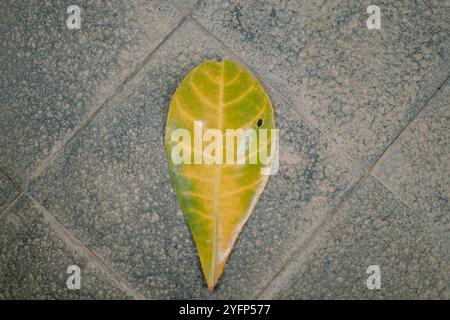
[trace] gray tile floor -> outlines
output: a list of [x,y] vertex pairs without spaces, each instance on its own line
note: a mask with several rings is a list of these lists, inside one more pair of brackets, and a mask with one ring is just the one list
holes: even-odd
[[[10,0],[0,2],[0,43],[0,244],[0,298],[157,298],[161,299],[262,298],[437,298],[450,299],[450,174],[450,1],[378,1],[382,22],[380,31],[366,28],[368,1],[191,1],[172,0],[87,2],[82,6],[82,30],[68,30],[65,23],[69,1],[24,3]],[[271,178],[254,212],[244,228],[215,291],[209,293],[203,281],[194,245],[171,185],[163,143],[164,126],[171,96],[188,71],[205,59],[236,58],[259,77],[272,100],[280,133],[281,170]],[[81,268],[82,280],[81,290],[67,290],[67,266],[75,264]],[[369,290],[366,285],[368,265],[380,265],[381,290]]]

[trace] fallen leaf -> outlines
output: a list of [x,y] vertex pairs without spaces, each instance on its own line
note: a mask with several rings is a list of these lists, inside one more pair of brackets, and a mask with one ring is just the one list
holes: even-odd
[[[192,233],[197,249],[203,273],[209,289],[213,289],[222,273],[227,259],[242,228],[249,217],[270,176],[262,173],[263,168],[271,168],[273,161],[271,129],[276,128],[271,102],[260,83],[251,73],[235,61],[225,60],[221,62],[207,61],[194,68],[186,77],[176,91],[171,102],[166,126],[165,143],[173,185],[180,204]],[[249,144],[243,144],[233,137],[234,145],[227,148],[227,129],[254,129],[257,139],[251,139]],[[209,141],[202,135],[208,129],[216,129],[223,136],[219,139],[216,135],[211,135]],[[269,163],[261,163],[259,155],[263,146],[267,148],[266,152],[269,156]],[[190,139],[173,138],[180,129],[185,129],[184,133],[189,133]],[[243,148],[245,152],[245,164],[237,164],[238,152]],[[261,143],[261,129],[267,129],[267,144]],[[234,154],[233,161],[227,162],[226,153],[232,149]],[[189,159],[191,163],[175,161],[176,150],[185,161]],[[195,125],[201,128],[200,140],[195,138]],[[258,163],[249,163],[254,154],[253,150],[257,150]],[[202,163],[194,163],[194,159],[202,159]]]

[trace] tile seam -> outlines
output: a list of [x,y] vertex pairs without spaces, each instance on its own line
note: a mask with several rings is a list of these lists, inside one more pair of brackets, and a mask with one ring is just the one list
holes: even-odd
[[[84,121],[71,130],[69,134],[64,139],[59,148],[55,150],[45,159],[41,163],[35,171],[30,176],[27,180],[28,180],[23,186],[19,185],[20,192],[17,194],[16,199],[26,192],[30,185],[35,182],[48,167],[50,167],[63,150],[64,150],[91,124],[99,113],[118,95],[120,90],[139,73],[142,69],[146,65],[153,55],[171,37],[185,22],[187,18],[182,18],[172,30],[167,35],[147,56],[136,68],[136,69],[127,76],[121,84],[114,89],[112,94],[103,101],[100,106],[91,112]],[[0,214],[10,207],[12,203],[11,202]]]
[[271,90],[282,100],[286,103],[288,107],[296,113],[306,123],[313,129],[318,131],[323,136],[330,141],[334,143],[338,146],[340,152],[344,155],[350,160],[355,162],[358,166],[363,167],[363,162],[360,161],[353,158],[338,141],[331,136],[322,128],[314,124],[312,120],[306,115],[299,111],[289,99],[285,97],[283,93],[279,90],[267,79],[263,76],[249,64],[238,54],[236,53],[205,27],[201,23],[191,16],[186,19],[192,22],[204,33],[208,36],[212,38],[222,46],[226,52],[235,58],[245,66],[249,70],[257,76],[261,81],[265,85]]
[[435,228],[436,225],[428,215],[424,214],[425,215],[420,215],[418,211],[413,208],[400,196],[395,192],[384,182],[376,174],[372,173],[369,175],[376,180],[381,186],[391,193],[396,200],[402,204],[407,208],[420,220],[421,220],[426,223],[427,227],[426,225],[427,231],[431,234],[433,234],[440,239],[445,239],[445,235],[443,234],[441,230]]
[[131,286],[122,276],[104,261],[105,260],[79,240],[75,235],[59,222],[57,220],[51,212],[29,194],[25,194],[32,202],[36,206],[42,211],[45,221],[49,224],[58,237],[69,247],[90,262],[96,265],[101,269],[102,273],[108,281],[113,283],[117,287],[121,289],[127,294],[135,299],[141,300],[146,299],[144,295]]
[[305,241],[300,244],[294,251],[285,263],[281,268],[261,291],[256,294],[256,299],[260,299],[266,292],[270,290],[270,287],[276,285],[282,278],[285,272],[289,266],[313,241],[317,234],[319,233],[329,225],[328,216],[333,216],[341,208],[343,204],[363,182],[369,176],[373,176],[372,173],[373,169],[382,158],[386,152],[398,139],[402,134],[421,113],[441,88],[449,81],[449,76],[447,78],[424,103],[424,104],[409,121],[388,145],[380,156],[378,156],[376,161],[368,167],[363,175],[340,199],[335,207],[328,212],[322,222]]

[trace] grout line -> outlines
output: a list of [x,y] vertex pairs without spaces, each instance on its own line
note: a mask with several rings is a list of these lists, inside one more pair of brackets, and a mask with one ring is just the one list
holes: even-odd
[[325,216],[319,226],[313,231],[311,235],[298,246],[290,254],[290,258],[288,258],[280,269],[255,297],[256,299],[260,299],[273,285],[281,279],[287,269],[295,259],[301,255],[306,249],[316,238],[316,236],[326,229],[328,225],[333,226],[332,222],[330,222],[337,212],[354,191],[356,189],[363,183],[370,173],[370,168],[362,175],[359,178],[352,187],[343,194],[341,198],[338,202],[335,207],[325,214]]
[[410,210],[416,215],[420,218],[423,219],[423,216],[418,213],[417,211],[412,208],[398,195],[393,190],[392,192],[391,188],[386,185],[376,174],[372,173],[369,175],[372,177],[382,186],[393,195],[396,199],[398,201]]
[[8,202],[10,199],[11,201],[6,207],[2,209],[0,209],[0,215],[8,209],[17,199],[21,194],[23,191],[20,185],[15,182],[13,178],[8,175],[1,167],[0,170],[0,174],[1,174],[6,177],[7,180],[12,184],[14,188],[12,200],[11,199],[11,197],[8,198],[6,202]]
[[282,93],[271,84],[270,81],[263,76],[251,66],[247,63],[237,54],[218,38],[207,29],[199,22],[191,16],[187,17],[187,19],[192,22],[198,27],[205,33],[212,38],[217,42],[224,48],[226,52],[235,58],[241,63],[250,71],[257,76],[257,77],[262,83],[276,94],[279,98],[285,102],[287,106],[295,112],[304,121],[312,128],[319,131],[321,135],[328,139],[337,145],[342,153],[350,159],[357,163],[357,164],[361,166],[364,164],[362,162],[353,158],[337,140],[332,137],[324,130],[316,125],[315,126],[308,116],[299,111],[289,99],[285,97],[283,93]]
[[29,180],[23,185],[25,186],[18,185],[19,189],[18,193],[7,207],[0,211],[0,216],[7,212],[16,203],[20,196],[24,194],[30,198],[47,212],[47,218],[61,231],[59,235],[67,235],[62,238],[71,240],[77,243],[77,248],[84,248],[82,251],[84,252],[95,261],[97,261],[102,268],[108,271],[106,274],[114,274],[113,280],[122,287],[123,287],[125,291],[136,299],[144,299],[146,297],[136,292],[112,269],[106,264],[94,253],[89,250],[64,227],[56,221],[46,208],[26,193],[26,191],[31,184],[37,179],[46,168],[50,166],[57,157],[74,139],[80,135],[82,131],[90,125],[99,112],[101,112],[111,100],[115,98],[123,87],[139,73],[148,62],[156,51],[175,33],[186,20],[184,16],[177,24],[151,52],[147,56],[124,80],[113,92],[110,96],[106,98],[102,104],[96,109],[92,113],[88,114],[87,119],[82,123],[76,126],[63,141],[58,149],[53,151],[32,174]]
[[[414,120],[418,117],[441,88],[449,81],[449,76],[434,92],[425,102],[424,104],[392,140],[378,157],[376,161],[367,168],[365,172],[351,188],[346,192],[342,196],[335,208],[328,212],[321,223],[305,241],[290,254],[290,256],[280,269],[260,292],[256,294],[256,299],[260,299],[272,286],[280,280],[291,263],[304,251],[320,232],[330,224],[331,227],[333,222],[329,222],[328,216],[333,217],[336,212],[341,208],[343,204],[350,196],[354,191],[369,175],[373,177],[372,172],[374,168],[382,158],[386,152],[399,138],[409,127]],[[387,187],[387,190],[391,191]],[[400,202],[404,204],[403,201]]]
[[437,88],[431,96],[427,99],[426,100],[421,108],[416,112],[414,116],[409,119],[405,126],[398,132],[388,145],[384,148],[382,152],[375,162],[373,167],[380,161],[387,151],[402,135],[411,125],[412,123],[422,112],[439,91],[440,89],[444,87],[449,80],[450,76],[447,76],[447,77]]
[[[136,68],[114,91],[96,110],[89,114],[86,121],[73,129],[71,134],[64,140],[60,148],[54,151],[32,175],[30,179],[25,185],[23,189],[3,212],[5,212],[16,202],[20,195],[24,193],[27,188],[55,159],[60,153],[63,150],[91,123],[98,113],[104,109],[106,105],[110,102],[129,81],[134,78],[150,59],[153,54],[174,34],[187,19],[194,23],[210,36],[221,44],[226,50],[230,54],[235,57],[253,72],[291,108],[305,120],[309,125],[315,128],[322,134],[333,141],[336,141],[319,128],[313,125],[309,119],[298,111],[288,99],[287,99],[264,78],[217,38],[208,30],[190,16],[195,9],[203,2],[200,0],[187,16],[184,16],[174,28],[150,53]],[[79,248],[91,259],[98,262],[105,269],[116,275],[115,281],[121,285],[125,285],[128,291],[133,292],[133,296],[141,299],[141,295],[128,286],[116,272],[103,262],[101,258],[87,248],[77,239],[63,226],[59,224],[50,212],[38,202],[34,199],[27,195],[29,197],[42,208],[46,216],[52,224],[63,236],[63,240],[72,242],[71,245],[75,245],[75,248]],[[341,207],[343,203],[354,191],[371,173],[373,169],[390,147],[410,125],[414,119],[418,116],[429,102],[439,90],[448,80],[447,78],[408,122],[405,126],[386,147],[378,158],[343,196],[334,209],[330,210],[326,215],[332,215]],[[286,268],[297,255],[297,253],[308,246],[319,232],[327,226],[328,218],[324,220],[313,233],[291,256],[286,263],[272,279],[269,283],[256,297],[260,297],[270,285],[283,275]],[[350,158],[359,163],[344,150],[340,150]],[[174,4],[173,6],[180,11]]]
[[[324,220],[331,220],[328,224],[324,222],[314,231],[314,235],[312,235],[297,249],[297,253],[285,266],[284,271],[289,273],[290,272],[289,268],[293,266],[293,261],[298,262],[301,264],[306,263],[309,259],[309,255],[314,252],[314,245],[320,243],[320,235],[324,235],[327,229],[332,228],[337,222],[341,221],[340,216],[333,215],[339,208],[328,214]],[[362,178],[357,184],[360,185],[369,177],[373,178],[378,184],[388,192],[400,203],[413,212],[416,217],[425,224],[425,229],[437,242],[440,239],[445,239],[440,231],[436,236],[436,231],[433,227],[434,225],[429,218],[419,215],[418,212],[412,209],[399,197],[393,192],[375,176],[370,174]],[[273,279],[257,296],[256,299],[273,299],[278,289],[282,288],[283,282],[289,279],[283,278],[283,274],[279,273],[277,279]],[[339,205],[341,208],[345,201],[342,201]],[[355,186],[351,193],[353,193],[357,186]]]
[[419,212],[414,209],[409,205],[395,192],[389,187],[378,177],[373,173],[369,175],[388,191],[393,195],[396,200],[402,204],[411,211],[413,212],[413,213],[419,220],[424,221],[427,226],[427,230],[431,233],[429,234],[434,234],[439,238],[444,238],[445,240],[445,236],[439,228],[434,228],[435,224],[429,216],[425,214],[423,215],[419,214]]
[[19,192],[14,198],[8,205],[7,207],[2,210],[4,211],[0,211],[0,218],[2,215],[6,215],[11,208],[13,208],[22,193],[23,192]]
[[24,190],[20,189],[19,189],[17,193],[15,195],[10,203],[2,210],[0,210],[0,216],[4,214],[14,205],[17,200],[24,192]]
[[32,175],[30,180],[25,186],[29,186],[33,180],[35,180],[53,161],[61,151],[65,149],[75,138],[79,136],[84,129],[88,127],[97,115],[118,95],[120,90],[125,87],[127,83],[133,79],[139,72],[148,62],[153,55],[172,34],[178,30],[185,20],[183,17],[173,30],[156,46],[147,56],[136,68],[133,72],[128,75],[124,80],[114,91],[110,96],[106,98],[104,102],[95,110],[90,114],[88,116],[87,120],[79,126],[73,130],[71,135],[65,139],[59,149],[54,151],[44,162]]
[[7,212],[8,210],[8,209],[14,205],[17,200],[24,191],[20,186],[21,185],[16,184],[12,179],[7,176],[7,178],[11,180],[11,184],[12,182],[17,188],[17,189],[14,193],[14,197],[12,197],[12,200],[11,199],[7,199],[7,200],[11,200],[11,202],[8,204],[2,209],[0,209],[0,216]]
[[[50,166],[62,151],[90,125],[94,119],[107,105],[111,101],[118,95],[120,90],[131,80],[138,74],[141,69],[145,66],[156,51],[175,33],[186,20],[184,16],[173,29],[167,35],[147,56],[136,68],[133,72],[131,72],[117,88],[113,92],[110,96],[106,98],[100,106],[92,112],[87,115],[87,119],[82,123],[76,126],[66,137],[61,143],[59,148],[51,152],[51,153],[38,167],[31,175],[28,181],[23,186],[15,199],[25,193],[28,188],[42,173],[46,169]],[[10,207],[10,203],[0,214]]]
[[17,185],[13,179],[7,174],[5,170],[0,167],[0,174],[1,174],[7,178],[10,182],[17,186]]
[[[31,175],[30,179],[22,186],[17,184],[11,179],[12,182],[19,187],[19,191],[12,201],[0,212],[0,216],[10,210],[15,204],[19,198],[24,194],[32,199],[36,203],[46,210],[43,212],[48,212],[41,204],[27,194],[26,191],[31,184],[37,179],[46,168],[50,166],[57,157],[76,137],[80,135],[82,131],[90,125],[94,119],[106,106],[109,102],[117,96],[119,92],[129,81],[135,77],[148,62],[153,55],[180,27],[186,21],[186,17],[183,17],[177,24],[151,52],[147,56],[124,80],[113,92],[110,96],[106,98],[102,104],[96,109],[92,113],[88,114],[87,119],[82,123],[76,126],[63,141],[58,149],[53,151]],[[94,253],[90,251],[66,229],[53,218],[48,220],[54,221],[52,225],[57,225],[60,230],[65,231],[59,234],[62,234],[70,235],[62,238],[66,239],[71,239],[77,243],[78,243],[77,248],[85,248],[84,252],[86,252],[94,261],[98,261],[102,268],[108,271],[106,274],[115,274],[114,281],[122,286],[125,291],[136,299],[144,299],[146,297],[136,292],[112,269],[107,265]],[[50,213],[46,214],[48,218],[52,217]]]
[[143,300],[146,299],[144,295],[140,293],[130,286],[126,280],[122,278],[119,274],[105,263],[102,258],[98,256],[95,252],[91,250],[85,245],[71,232],[60,223],[56,219],[49,210],[31,196],[26,194],[26,196],[32,201],[34,205],[39,207],[42,211],[44,218],[56,233],[66,244],[68,246],[84,257],[88,259],[88,261],[98,266],[106,277],[127,294],[135,299]]

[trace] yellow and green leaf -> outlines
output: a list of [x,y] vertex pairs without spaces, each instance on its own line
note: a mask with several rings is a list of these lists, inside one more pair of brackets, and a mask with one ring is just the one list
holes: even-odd
[[[251,213],[268,180],[268,175],[261,175],[261,168],[265,166],[258,161],[256,164],[226,164],[208,164],[204,163],[200,164],[175,164],[171,157],[171,149],[179,142],[171,140],[174,130],[184,128],[194,137],[194,121],[201,121],[204,129],[219,129],[225,139],[227,129],[257,129],[275,129],[275,123],[271,102],[260,83],[249,71],[235,61],[225,60],[220,62],[214,61],[206,61],[193,69],[186,77],[176,91],[171,102],[166,126],[165,143],[173,185],[194,239],[205,279],[209,288],[213,289],[223,271],[225,263],[241,230]],[[197,150],[192,138],[188,149],[193,160],[195,152],[201,154],[206,143],[203,143],[202,150]],[[272,143],[270,135],[266,146],[270,149]],[[222,153],[225,159],[226,145],[224,140]],[[234,147],[236,152],[237,143]]]

